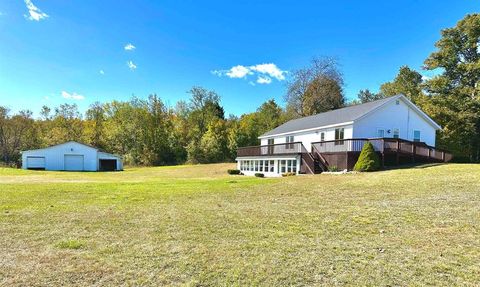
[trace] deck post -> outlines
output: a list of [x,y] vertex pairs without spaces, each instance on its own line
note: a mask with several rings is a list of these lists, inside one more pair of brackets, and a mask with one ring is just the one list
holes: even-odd
[[412,143],[412,162],[415,163],[415,155],[416,147],[415,143]]
[[400,155],[399,156],[400,148],[400,143],[399,139],[395,140],[397,141],[396,144],[396,165],[399,165],[400,161],[400,157],[399,159]]
[[442,162],[445,162],[445,151],[442,151]]

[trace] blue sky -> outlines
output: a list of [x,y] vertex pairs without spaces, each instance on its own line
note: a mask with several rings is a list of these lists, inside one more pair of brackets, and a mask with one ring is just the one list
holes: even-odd
[[[189,1],[31,0],[0,0],[0,104],[15,110],[30,109],[37,114],[42,105],[55,106],[65,102],[78,104],[83,112],[94,101],[128,100],[133,94],[143,98],[154,92],[172,106],[180,99],[188,99],[187,91],[195,84],[214,90],[221,95],[226,112],[238,115],[253,111],[265,100],[272,98],[283,104],[287,72],[306,65],[313,56],[333,56],[339,58],[346,83],[345,91],[348,99],[355,98],[358,90],[367,88],[376,91],[381,83],[393,79],[402,64],[420,70],[424,60],[433,50],[442,28],[451,27],[468,13],[478,12],[480,5],[478,1],[208,1]],[[422,71],[428,77],[432,72]]]

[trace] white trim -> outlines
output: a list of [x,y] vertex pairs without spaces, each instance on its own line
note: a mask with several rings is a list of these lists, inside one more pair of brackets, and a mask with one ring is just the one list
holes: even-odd
[[313,131],[328,128],[335,127],[339,126],[350,125],[354,123],[353,121],[348,121],[350,122],[346,122],[335,124],[329,125],[306,129],[293,131],[289,132],[282,133],[269,135],[263,136],[259,136],[258,139],[262,139],[280,136],[287,135],[295,134],[303,132]]

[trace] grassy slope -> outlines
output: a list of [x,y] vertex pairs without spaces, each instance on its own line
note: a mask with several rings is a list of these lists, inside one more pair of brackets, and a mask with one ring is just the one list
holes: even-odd
[[304,176],[275,179],[264,179],[225,175],[228,164],[214,165],[128,169],[119,173],[70,173],[40,172],[0,169],[0,285],[121,285],[156,285],[160,284],[217,285],[477,285],[480,281],[480,165],[447,165],[418,169],[393,170],[368,174]]

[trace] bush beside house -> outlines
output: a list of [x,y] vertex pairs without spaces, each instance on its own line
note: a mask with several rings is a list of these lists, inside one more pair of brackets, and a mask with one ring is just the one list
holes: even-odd
[[227,172],[228,174],[233,175],[240,175],[241,173],[241,171],[237,169],[228,169]]
[[381,166],[380,161],[380,159],[378,155],[375,151],[373,146],[370,142],[366,142],[363,147],[357,162],[354,167],[354,171],[366,172],[379,170]]

